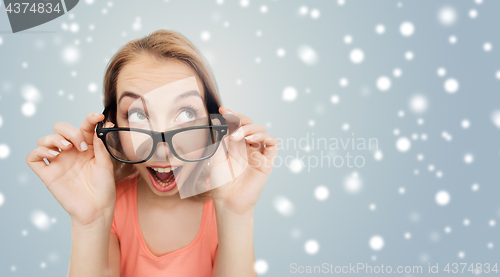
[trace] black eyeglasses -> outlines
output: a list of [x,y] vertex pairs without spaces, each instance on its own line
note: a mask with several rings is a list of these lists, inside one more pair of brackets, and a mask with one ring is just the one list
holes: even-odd
[[217,150],[222,139],[226,134],[230,134],[240,127],[239,118],[233,115],[210,114],[208,120],[202,121],[209,124],[200,126],[191,126],[163,132],[128,127],[104,128],[105,124],[109,118],[108,114],[112,108],[110,104],[104,111],[105,119],[97,124],[96,131],[97,135],[103,142],[107,150],[113,158],[121,162],[133,164],[142,163],[150,159],[157,149],[157,143],[166,142],[171,151],[168,151],[181,161],[190,162],[194,162],[204,160],[213,156]]

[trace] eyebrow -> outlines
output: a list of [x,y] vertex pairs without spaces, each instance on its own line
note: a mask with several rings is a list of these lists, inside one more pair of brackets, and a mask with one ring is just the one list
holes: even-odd
[[[201,96],[198,91],[194,90],[192,90],[183,93],[177,96],[174,101],[179,101],[188,97],[193,96],[197,96],[201,98]],[[125,91],[120,97],[118,101],[118,104],[120,104],[120,101],[125,97],[129,97],[134,99],[143,98],[143,103],[144,101],[147,103],[143,97],[144,96],[139,95],[129,91]]]

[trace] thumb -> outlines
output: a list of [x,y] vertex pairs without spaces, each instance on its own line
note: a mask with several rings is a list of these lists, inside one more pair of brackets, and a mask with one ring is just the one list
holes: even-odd
[[112,170],[113,169],[113,165],[111,159],[111,158],[102,140],[97,137],[97,132],[94,132],[93,141],[95,160],[95,164],[100,167],[103,168],[108,168]]

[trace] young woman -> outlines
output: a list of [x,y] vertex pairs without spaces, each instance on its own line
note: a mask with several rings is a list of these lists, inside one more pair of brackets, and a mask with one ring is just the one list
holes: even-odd
[[[254,270],[253,229],[253,214],[256,203],[272,169],[273,162],[277,153],[278,139],[266,133],[264,126],[254,124],[249,117],[222,107],[217,92],[217,85],[209,66],[195,46],[179,33],[166,30],[159,30],[146,37],[129,42],[116,53],[108,65],[104,80],[104,107],[111,107],[109,116],[98,113],[88,114],[79,129],[65,122],[59,122],[54,125],[54,134],[40,138],[37,142],[38,147],[27,156],[26,161],[70,216],[72,221],[72,248],[68,276],[257,276]],[[181,200],[178,187],[169,180],[159,186],[159,180],[152,177],[155,173],[171,166],[168,162],[148,160],[141,163],[123,163],[112,157],[103,142],[95,133],[96,125],[106,117],[113,123],[105,127],[128,127],[130,120],[128,110],[134,100],[159,87],[194,76],[201,97],[188,97],[177,102],[165,102],[165,108],[171,115],[160,122],[172,127],[187,121],[197,115],[196,111],[237,116],[242,126],[227,138],[234,142],[244,142],[248,156],[248,165],[245,170],[229,183],[212,190]]]

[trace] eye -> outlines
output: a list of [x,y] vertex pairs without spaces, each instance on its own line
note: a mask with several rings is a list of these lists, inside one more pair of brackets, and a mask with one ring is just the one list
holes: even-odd
[[130,122],[135,122],[137,123],[144,122],[145,119],[147,119],[147,116],[141,111],[133,111],[129,113],[128,120]]
[[183,110],[178,116],[179,121],[186,122],[194,120],[196,117],[196,115],[194,111],[190,110]]

